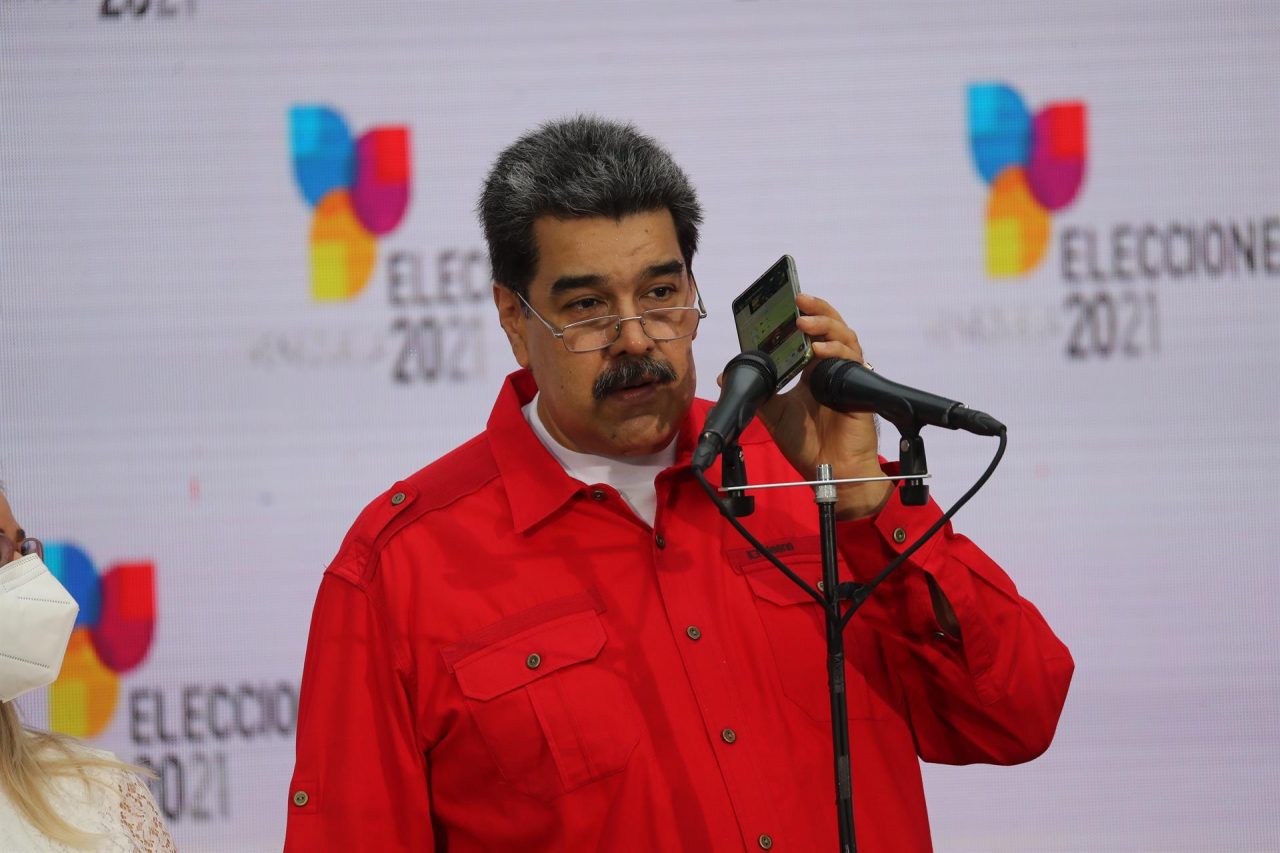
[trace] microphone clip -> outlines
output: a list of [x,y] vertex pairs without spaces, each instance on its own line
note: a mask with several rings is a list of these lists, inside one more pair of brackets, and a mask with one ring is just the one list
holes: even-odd
[[722,488],[728,494],[724,501],[731,514],[736,517],[743,517],[753,514],[755,506],[755,498],[746,494],[744,489],[748,484],[744,454],[739,444],[735,442],[724,449],[721,459],[721,472]]
[[924,442],[920,434],[919,426],[913,423],[909,424],[895,424],[900,432],[899,453],[899,475],[904,478],[899,488],[899,497],[904,506],[923,506],[929,502],[929,487],[923,479],[928,473]]

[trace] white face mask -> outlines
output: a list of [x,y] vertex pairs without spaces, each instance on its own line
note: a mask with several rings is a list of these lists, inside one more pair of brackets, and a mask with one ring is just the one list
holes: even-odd
[[58,676],[79,608],[74,599],[49,571],[38,554],[29,554],[0,568],[0,702],[8,702],[25,693],[53,683]]

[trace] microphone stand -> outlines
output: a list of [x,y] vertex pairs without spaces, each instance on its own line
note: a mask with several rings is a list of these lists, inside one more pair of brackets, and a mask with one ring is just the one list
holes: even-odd
[[818,507],[825,599],[824,610],[827,647],[827,666],[831,713],[832,738],[836,788],[836,803],[841,853],[854,853],[856,849],[851,771],[851,758],[845,665],[844,625],[840,608],[841,595],[836,547],[836,511],[837,493],[831,465],[824,463],[818,465],[815,498]]
[[[910,441],[905,435],[900,447],[905,452],[900,461],[904,473],[862,478],[834,479],[832,465],[825,463],[818,465],[816,480],[748,485],[742,451],[736,443],[726,448],[722,460],[721,492],[728,495],[727,499],[716,498],[708,483],[704,482],[721,512],[737,526],[736,518],[754,510],[754,499],[746,496],[744,491],[804,486],[813,487],[818,514],[823,573],[823,580],[817,591],[785,568],[784,573],[822,604],[824,612],[826,651],[840,853],[857,853],[851,770],[851,748],[848,717],[844,629],[853,614],[869,596],[871,589],[861,584],[840,582],[836,532],[837,484],[905,481],[902,487],[904,504],[908,496],[922,504],[928,501],[928,487],[922,482],[931,476],[925,469],[924,443],[916,429]],[[848,611],[841,611],[841,601],[851,601]]]
[[[722,450],[722,485],[718,491],[728,496],[722,499],[703,473],[713,456],[699,466],[695,452],[694,475],[727,521],[779,570],[823,607],[840,853],[856,853],[845,662],[844,629],[875,589],[936,533],[984,486],[1003,457],[1007,444],[1007,429],[986,414],[964,428],[979,427],[978,434],[998,436],[999,446],[986,470],[955,504],[866,583],[839,582],[839,560],[836,543],[837,484],[903,480],[899,498],[905,506],[927,505],[930,491],[924,481],[930,477],[919,423],[907,406],[906,411],[880,412],[900,432],[900,474],[858,478],[833,479],[833,467],[827,463],[818,464],[816,480],[748,486],[742,449],[735,440]],[[745,494],[747,490],[814,486],[819,523],[823,576],[817,590],[777,558],[737,520],[754,512],[754,498]],[[766,374],[771,363],[762,355],[751,363]],[[850,601],[848,608],[841,610],[841,601]],[[723,437],[723,431],[711,433]]]

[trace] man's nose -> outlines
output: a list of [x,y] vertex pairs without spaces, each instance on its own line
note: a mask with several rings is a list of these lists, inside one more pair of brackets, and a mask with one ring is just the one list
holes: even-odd
[[615,354],[644,354],[650,352],[654,346],[654,341],[646,334],[641,317],[637,316],[623,317],[620,321],[619,336],[611,348]]

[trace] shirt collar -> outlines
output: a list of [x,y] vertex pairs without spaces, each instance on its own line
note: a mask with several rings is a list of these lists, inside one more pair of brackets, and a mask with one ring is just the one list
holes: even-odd
[[521,369],[509,375],[504,383],[489,418],[486,430],[490,437],[490,448],[502,477],[516,531],[523,534],[564,505],[580,488],[542,444],[524,419],[521,409],[538,391],[531,370]]

